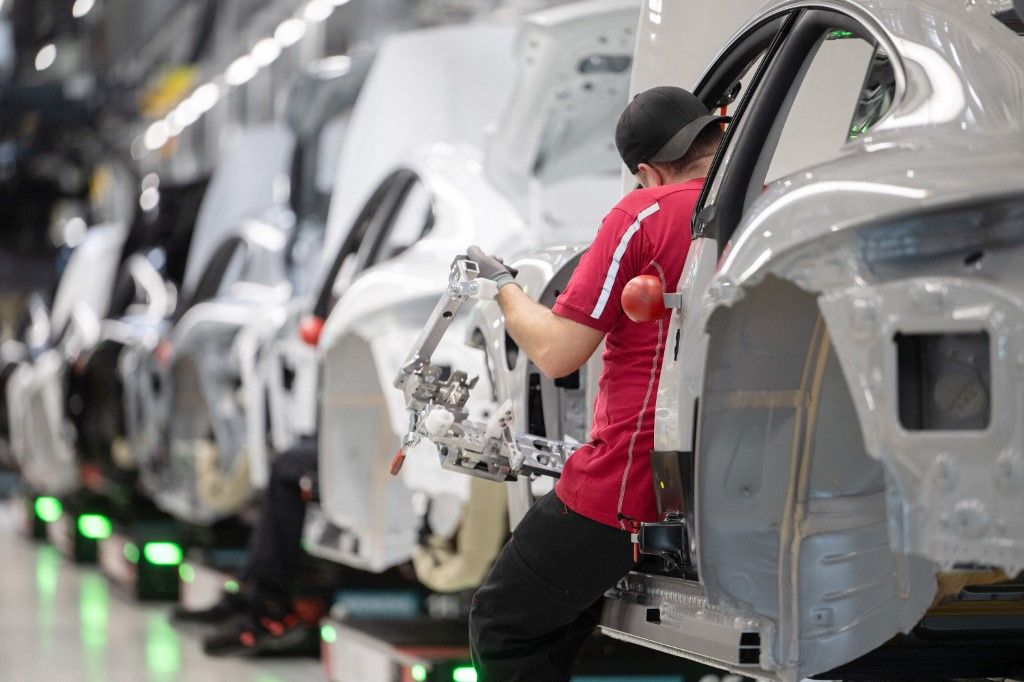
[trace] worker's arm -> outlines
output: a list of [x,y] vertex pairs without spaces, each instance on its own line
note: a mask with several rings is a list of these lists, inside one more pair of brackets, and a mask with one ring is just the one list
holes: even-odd
[[507,332],[517,344],[547,377],[554,379],[569,375],[585,364],[604,338],[605,332],[597,330],[555,314],[548,308],[534,301],[515,284],[511,272],[499,259],[493,257],[474,246],[469,249],[468,256],[479,265],[481,276],[494,280],[499,288],[497,300],[504,314]]
[[534,301],[513,283],[500,289],[497,299],[504,315],[508,334],[547,377],[555,379],[571,374],[585,364],[603,340],[605,333],[557,315],[546,307]]

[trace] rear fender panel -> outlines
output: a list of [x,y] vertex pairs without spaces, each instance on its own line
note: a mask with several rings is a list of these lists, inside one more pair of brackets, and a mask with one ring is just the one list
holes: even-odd
[[[1015,292],[981,282],[942,277],[919,277],[868,287],[849,288],[824,294],[819,304],[832,329],[871,456],[884,463],[892,480],[888,496],[892,543],[907,552],[929,557],[947,570],[962,562],[999,567],[1012,576],[1024,569],[1024,421],[1024,308]],[[990,372],[978,372],[966,365],[938,379],[958,386],[937,385],[933,400],[949,397],[943,412],[990,411],[988,427],[975,430],[909,430],[901,423],[897,335],[982,335],[988,336]]]
[[867,454],[850,394],[826,325],[819,314],[816,297],[779,278],[767,277],[731,308],[720,308],[711,316],[707,329],[713,342],[709,346],[699,428],[696,491],[697,526],[700,532],[699,573],[713,604],[775,624],[776,641],[767,643],[763,663],[804,676],[827,670],[875,649],[897,632],[912,629],[932,601],[935,589],[933,563],[890,548],[885,507],[885,474],[883,466]]

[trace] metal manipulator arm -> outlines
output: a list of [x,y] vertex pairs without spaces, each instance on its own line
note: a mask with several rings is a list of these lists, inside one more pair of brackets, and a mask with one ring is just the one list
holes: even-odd
[[511,400],[506,401],[486,423],[470,422],[465,406],[479,378],[470,379],[465,372],[454,370],[446,378],[444,369],[431,364],[432,355],[461,307],[469,300],[492,300],[498,293],[493,281],[479,277],[478,264],[461,255],[453,262],[448,284],[394,382],[395,387],[403,391],[410,418],[409,431],[392,463],[392,474],[398,474],[408,450],[426,439],[437,445],[443,468],[496,481],[515,481],[521,474],[559,476],[567,459],[578,446],[563,442],[513,432],[511,427],[514,417]]

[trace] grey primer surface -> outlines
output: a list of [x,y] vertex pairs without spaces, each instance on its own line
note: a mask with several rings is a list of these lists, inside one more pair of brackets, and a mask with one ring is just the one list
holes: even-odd
[[[608,593],[601,628],[615,637],[764,679],[793,681],[834,670],[915,629],[939,596],[952,600],[954,618],[938,613],[947,637],[931,650],[952,660],[1011,632],[1003,651],[1020,651],[1022,591],[973,590],[974,610],[956,610],[962,583],[1013,577],[1024,567],[1024,184],[1024,41],[996,15],[1010,3],[933,0],[786,0],[768,4],[737,35],[696,87],[710,106],[739,103],[695,220],[687,263],[675,294],[657,402],[653,462],[665,524],[680,530],[674,546],[641,546],[677,557],[676,565],[645,563]],[[533,411],[531,383],[494,310],[482,304],[475,312],[471,345],[485,349],[498,396],[521,408],[514,428],[559,438],[569,435],[545,411]],[[477,476],[507,465],[495,455],[495,444],[512,438],[496,429],[461,430],[460,421],[425,418],[447,395],[416,391],[438,383],[423,367],[399,379],[414,410],[413,435],[484,456],[488,467],[461,467]],[[647,81],[671,82],[672,66],[658,51],[690,38],[680,5],[653,3],[641,17],[635,71]],[[530,291],[562,278],[571,265],[533,257],[545,278],[523,267]],[[513,526],[536,482],[520,476],[510,497]],[[759,70],[737,71],[769,46],[764,36],[781,35]],[[978,600],[1002,601],[1004,619],[979,616]],[[857,98],[830,87],[845,78]],[[796,101],[808,82],[814,106]],[[417,348],[436,342],[429,327]],[[839,116],[837,131],[822,123]],[[880,677],[901,677],[898,667]]]
[[[895,78],[892,106],[869,131],[852,137],[835,160],[784,177],[763,190],[755,172],[742,220],[719,264],[714,239],[698,233],[669,334],[679,333],[679,353],[666,359],[658,405],[655,450],[695,454],[690,540],[698,581],[632,574],[609,599],[603,625],[610,634],[767,678],[793,680],[832,669],[871,651],[919,622],[936,596],[936,574],[965,566],[995,567],[1014,577],[1024,566],[1024,309],[1021,296],[1024,231],[1024,41],[991,16],[1007,2],[837,1],[814,3],[845,14],[863,27],[890,56]],[[775,13],[813,3],[775,2],[750,24]],[[701,275],[699,250],[711,248]]]

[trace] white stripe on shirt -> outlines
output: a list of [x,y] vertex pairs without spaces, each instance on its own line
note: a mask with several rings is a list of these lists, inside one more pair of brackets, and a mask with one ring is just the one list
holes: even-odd
[[640,212],[636,220],[626,231],[622,237],[613,255],[602,289],[599,299],[591,315],[592,319],[600,319],[609,300],[620,266],[620,262],[633,236],[639,231],[642,221],[660,210],[660,205],[657,203]]

